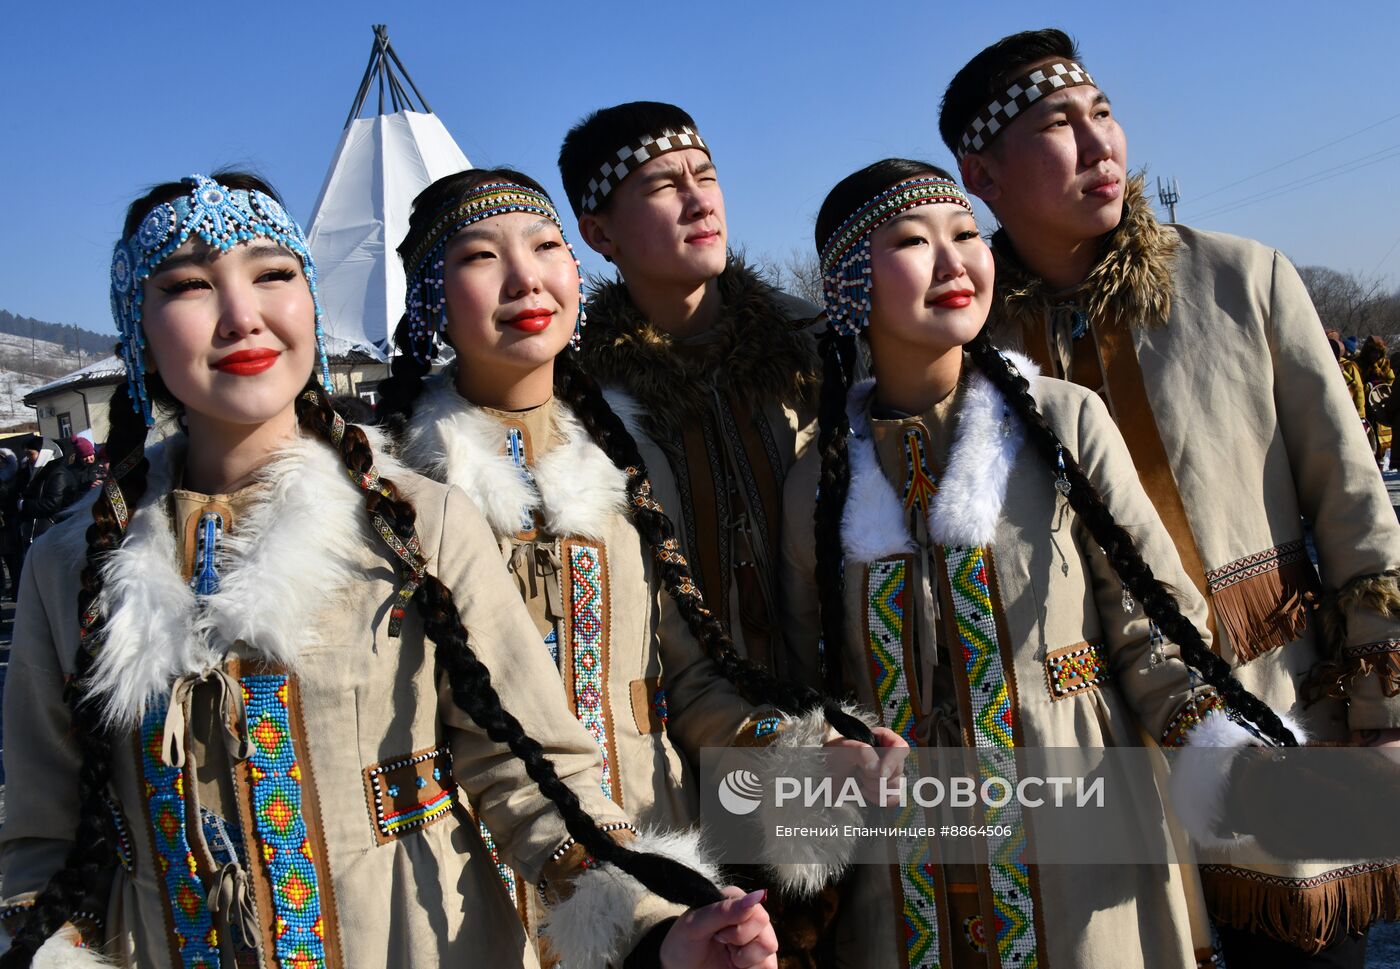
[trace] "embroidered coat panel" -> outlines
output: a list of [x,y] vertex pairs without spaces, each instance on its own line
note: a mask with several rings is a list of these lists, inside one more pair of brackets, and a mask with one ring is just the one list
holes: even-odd
[[[133,740],[117,746],[112,762],[117,812],[132,835],[132,867],[118,870],[107,906],[109,948],[125,965],[179,966],[168,918],[189,899],[169,897],[151,821],[134,724],[170,684],[143,671],[163,664],[182,674],[221,669],[243,678],[245,697],[258,695],[251,674],[267,673],[291,684],[248,706],[255,747],[294,755],[299,796],[252,805],[275,826],[305,822],[317,875],[271,884],[253,877],[258,932],[270,952],[269,913],[277,899],[319,903],[332,964],[361,967],[450,964],[535,965],[535,960],[479,835],[457,800],[453,779],[488,819],[503,855],[530,878],[571,875],[551,868],[551,855],[569,839],[562,820],[506,748],[491,741],[454,703],[412,606],[398,638],[388,636],[389,614],[398,586],[393,557],[368,527],[361,493],[349,480],[336,455],[318,442],[300,440],[276,462],[268,481],[266,514],[252,511],[239,533],[243,539],[204,615],[223,617],[212,627],[192,626],[192,596],[179,574],[165,502],[178,465],[177,445],[152,450],[150,484],[111,568],[136,583],[109,604],[110,686],[144,681],[152,689],[109,693],[111,714]],[[10,726],[8,820],[0,836],[0,862],[7,904],[23,903],[60,867],[76,826],[78,758],[62,693],[79,644],[74,602],[87,522],[82,512],[32,550],[19,609],[4,713]],[[567,710],[559,679],[536,640],[481,515],[462,493],[420,477],[384,457],[380,466],[417,508],[417,526],[429,567],[453,591],[474,650],[487,666],[504,705],[543,746],[562,778],[599,822],[625,823],[625,814],[600,792],[598,747]],[[679,908],[650,898],[640,904],[633,930],[640,933]],[[199,844],[188,818],[163,833]],[[216,742],[217,725],[191,722],[205,746]],[[255,706],[274,715],[254,720]]]
[[[944,494],[955,488],[975,497],[960,508],[934,506],[928,533],[946,540],[963,535],[971,545],[982,523],[991,522],[988,581],[1010,707],[1007,743],[1028,747],[1139,746],[1141,731],[1159,738],[1193,695],[1200,696],[1171,642],[1161,644],[1164,662],[1152,665],[1149,624],[1139,606],[1124,612],[1121,585],[1099,546],[1053,487],[1054,473],[1021,439],[1018,425],[1007,436],[1000,397],[975,373],[958,424],[949,464],[938,485]],[[1200,892],[1173,867],[1101,867],[1048,866],[1028,869],[1039,966],[1177,967],[1194,964],[1187,892]],[[954,554],[914,541],[897,492],[904,484],[904,469],[879,468],[872,447],[863,461],[854,435],[866,427],[869,385],[853,390],[852,486],[844,526],[847,636],[839,649],[847,686],[873,709],[889,708],[890,696],[878,693],[872,671],[872,638],[888,640],[877,587],[895,563],[903,565],[903,635],[920,645],[920,663],[905,662],[910,692],[919,692],[934,673],[930,656],[938,637],[918,601],[923,588],[942,599],[939,624],[951,614],[949,579],[924,567]],[[1182,571],[1174,549],[1139,485],[1121,438],[1097,398],[1063,381],[1035,378],[1031,389],[1043,413],[1101,490],[1116,519],[1130,531],[1155,574],[1175,591],[1189,618],[1203,625],[1205,606]],[[785,572],[794,642],[807,646],[791,662],[815,682],[817,623],[812,517],[820,460],[811,452],[796,465],[786,493]],[[905,951],[901,910],[911,891],[881,867],[857,866],[851,911],[844,921],[843,965],[918,966],[934,964]],[[965,926],[950,923],[941,872],[928,892],[939,915],[931,944],[947,964]],[[965,745],[974,726],[967,705],[972,692],[957,701]],[[1146,804],[1144,815],[1161,838],[1157,804]],[[914,742],[923,743],[932,724],[914,724]],[[991,435],[973,434],[974,412],[987,411],[978,424]],[[1087,647],[1095,663],[1073,665]],[[1142,941],[1125,949],[1124,937]]]

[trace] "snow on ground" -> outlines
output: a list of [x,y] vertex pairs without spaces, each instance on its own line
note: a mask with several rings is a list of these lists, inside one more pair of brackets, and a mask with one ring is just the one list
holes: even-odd
[[32,390],[97,360],[101,354],[84,353],[80,356],[66,349],[62,345],[9,334],[0,333],[0,432],[22,425],[33,426],[35,422],[35,410],[23,404],[23,397]]

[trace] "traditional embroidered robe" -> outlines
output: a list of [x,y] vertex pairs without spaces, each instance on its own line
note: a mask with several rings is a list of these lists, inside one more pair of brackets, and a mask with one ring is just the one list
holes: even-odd
[[[122,849],[109,894],[98,899],[87,937],[123,966],[226,966],[238,939],[247,938],[246,964],[369,967],[432,965],[533,966],[536,961],[476,828],[458,801],[464,790],[490,825],[500,852],[527,877],[576,890],[554,910],[566,936],[572,912],[594,922],[598,902],[623,913],[610,951],[625,954],[653,925],[681,910],[639,889],[618,894],[612,869],[587,870],[559,815],[505,748],[489,739],[454,703],[412,606],[396,639],[387,633],[398,584],[393,555],[370,527],[362,495],[330,448],[305,438],[293,442],[264,469],[254,493],[211,503],[186,495],[181,510],[199,526],[193,542],[218,545],[198,598],[185,574],[169,504],[182,464],[182,437],[149,449],[148,491],[134,511],[126,539],[107,561],[101,605],[109,620],[92,681],[96,696],[118,735],[112,754],[111,812]],[[6,913],[17,919],[65,858],[77,822],[79,758],[63,693],[79,647],[75,597],[90,517],[83,508],[33,547],[21,592],[5,699],[8,814],[0,839]],[[474,646],[505,706],[541,745],[588,812],[626,837],[627,815],[601,792],[598,746],[571,715],[552,666],[534,634],[479,513],[460,492],[421,478],[386,457],[380,468],[416,506],[418,531],[429,567],[453,592]],[[221,536],[202,513],[231,505]],[[58,935],[45,948],[68,944]]]
[[[1054,473],[1023,440],[1024,432],[996,390],[980,373],[968,372],[956,396],[924,416],[872,421],[869,381],[850,392],[850,485],[842,527],[848,635],[839,647],[846,687],[916,746],[1041,747],[1137,747],[1141,729],[1172,744],[1180,742],[1219,699],[1213,690],[1194,685],[1174,643],[1155,643],[1140,605],[1124,612],[1122,587],[1100,547],[1053,486]],[[1188,902],[1192,889],[1177,867],[1003,865],[891,869],[857,865],[840,935],[842,966],[906,968],[1033,965],[1046,969],[1110,965],[1120,969],[1195,965]],[[1188,617],[1203,623],[1204,605],[1181,570],[1169,539],[1142,491],[1120,437],[1097,399],[1071,384],[1035,377],[1031,389],[1044,415],[1102,492],[1117,521],[1130,531],[1155,574],[1176,592]],[[821,458],[814,450],[796,465],[786,491],[785,567],[794,643],[805,644],[791,662],[816,681],[818,625],[812,516]],[[1033,364],[1017,358],[1024,373],[1034,374]]]
[[[998,345],[1020,346],[1051,375],[1066,376],[1100,393],[1128,443],[1135,466],[1197,589],[1207,596],[1217,648],[1251,692],[1305,724],[1309,736],[1324,742],[1342,742],[1350,729],[1400,728],[1400,528],[1313,306],[1295,269],[1279,252],[1249,240],[1155,221],[1139,180],[1130,183],[1123,221],[1106,241],[1104,257],[1083,285],[1055,294],[1019,264],[1004,231],[994,239],[998,277],[991,322]],[[1375,919],[1400,917],[1400,867],[1370,862],[1353,866],[1280,866],[1265,872],[1214,863],[1203,869],[1213,916],[1307,948],[1362,930]],[[1303,704],[1310,680],[1345,700]],[[1311,522],[1322,582],[1305,551],[1303,518]],[[1309,621],[1321,591],[1320,623]]]
[[692,339],[677,340],[643,318],[620,280],[597,287],[588,304],[589,332],[582,351],[582,365],[610,389],[622,391],[636,403],[616,402],[617,410],[631,409],[647,440],[638,440],[650,468],[664,461],[671,470],[675,491],[656,495],[676,520],[683,548],[709,605],[728,626],[733,640],[751,660],[770,666],[782,658],[778,574],[782,518],[780,503],[784,476],[809,439],[814,418],[817,363],[814,340],[805,330],[820,313],[815,306],[774,290],[736,259],[718,279],[723,315],[713,330]]
[[[819,718],[800,729],[770,708],[758,709],[744,699],[703,653],[655,572],[653,553],[627,517],[626,477],[594,442],[566,405],[553,399],[523,412],[504,412],[475,406],[458,394],[450,371],[429,379],[405,431],[402,453],[409,464],[462,490],[482,508],[520,592],[536,622],[538,649],[560,670],[569,704],[603,751],[605,792],[639,824],[664,829],[685,829],[698,820],[698,800],[690,764],[704,746],[767,743],[783,732],[785,744],[819,743],[827,731]],[[534,926],[539,915],[529,893],[516,891],[527,925]],[[509,869],[502,871],[509,884],[519,884]],[[667,478],[663,464],[653,478]]]

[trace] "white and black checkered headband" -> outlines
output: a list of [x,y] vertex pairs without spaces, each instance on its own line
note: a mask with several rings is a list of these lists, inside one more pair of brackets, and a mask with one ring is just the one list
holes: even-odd
[[596,211],[615,187],[643,164],[670,151],[697,148],[709,155],[709,149],[699,133],[689,126],[681,126],[678,130],[668,127],[654,135],[644,135],[635,143],[618,149],[614,157],[605,161],[587,184],[582,201],[582,211],[589,213]]
[[1092,76],[1076,62],[1058,61],[1041,66],[1014,80],[1002,96],[994,100],[978,114],[961,136],[957,154],[960,160],[970,152],[981,151],[1015,118],[1042,97],[1055,91],[1081,85],[1095,85]]

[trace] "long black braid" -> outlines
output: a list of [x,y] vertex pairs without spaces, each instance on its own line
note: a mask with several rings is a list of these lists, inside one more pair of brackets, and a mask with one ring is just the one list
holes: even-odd
[[[435,656],[438,666],[446,672],[453,699],[493,741],[506,745],[524,765],[528,775],[558,809],[570,835],[597,859],[614,864],[660,896],[690,907],[708,905],[724,897],[704,876],[671,859],[627,849],[605,833],[581,805],[576,794],[560,778],[541,745],[526,734],[520,722],[503,707],[488,670],[474,652],[450,589],[425,569],[420,573],[414,599],[422,614],[425,632],[436,645]],[[295,402],[300,427],[335,448],[352,477],[365,491],[365,510],[372,520],[380,516],[405,545],[415,536],[416,513],[411,503],[401,497],[391,480],[373,477],[375,456],[361,428],[346,424],[338,440],[330,398],[313,381]]]
[[849,488],[850,475],[848,445],[850,429],[847,412],[846,389],[851,384],[856,348],[855,338],[829,331],[821,345],[823,376],[819,399],[818,440],[821,468],[814,520],[817,538],[815,549],[815,575],[820,605],[820,623],[823,646],[822,669],[827,692],[839,696],[844,688],[841,644],[845,641],[844,558],[840,540],[842,520]]
[[[103,875],[115,865],[114,833],[107,799],[114,739],[87,690],[95,658],[103,637],[105,617],[95,606],[102,587],[102,567],[108,555],[121,544],[125,524],[114,508],[109,491],[104,489],[94,503],[78,600],[79,614],[82,618],[80,646],[76,656],[75,675],[64,694],[71,712],[72,732],[81,754],[78,797],[79,817],[73,842],[62,868],[54,874],[36,898],[5,956],[0,957],[0,967],[27,966],[46,940],[90,904],[99,915],[105,914],[106,900],[97,896]],[[143,455],[146,432],[143,419],[133,410],[124,384],[113,396],[110,407],[112,423],[107,446],[114,458],[112,483],[126,509],[134,509],[146,491],[149,464]],[[152,392],[157,399],[162,396],[157,379],[151,375]]]
[[651,547],[661,579],[693,634],[717,669],[753,703],[771,705],[792,715],[821,708],[829,724],[846,737],[873,745],[873,735],[863,722],[843,710],[838,702],[808,687],[776,677],[769,670],[740,656],[723,624],[707,607],[690,568],[680,549],[670,519],[652,493],[652,486],[644,461],[632,435],[608,403],[595,380],[564,354],[555,360],[555,392],[568,405],[612,463],[626,472],[631,521]]
[[1094,485],[1038,409],[1027,380],[1004,355],[996,350],[985,328],[965,347],[974,365],[996,386],[1028,431],[1030,442],[1053,469],[1062,453],[1071,487],[1066,499],[1104,551],[1120,580],[1165,635],[1179,646],[1184,661],[1222,694],[1229,708],[1281,746],[1297,746],[1297,740],[1270,706],[1247,690],[1232,673],[1229,664],[1209,649],[1197,627],[1181,613],[1178,601],[1156,577],[1141,556],[1128,532],[1117,523]]

